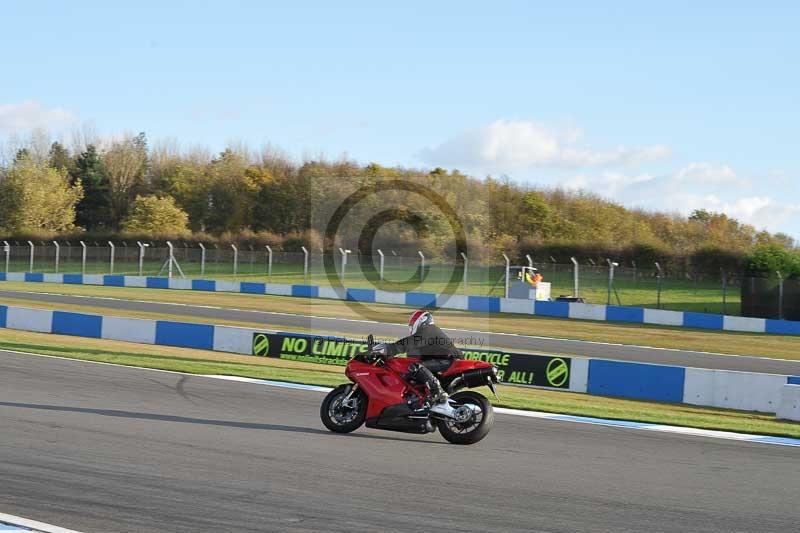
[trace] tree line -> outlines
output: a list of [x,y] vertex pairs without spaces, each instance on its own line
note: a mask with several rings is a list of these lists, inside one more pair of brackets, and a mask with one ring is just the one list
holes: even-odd
[[[709,271],[755,267],[746,259],[758,250],[781,250],[793,257],[796,242],[785,234],[765,232],[723,214],[700,210],[688,215],[631,209],[588,192],[522,185],[502,177],[471,177],[453,169],[424,170],[357,163],[346,158],[331,161],[321,157],[297,161],[270,145],[258,150],[235,144],[216,154],[202,148],[183,149],[176,141],[150,145],[144,132],[69,149],[59,141],[19,146],[0,168],[0,234],[10,238],[144,238],[151,239],[180,238],[191,241],[268,244],[291,251],[303,246],[320,249],[340,206],[356,193],[366,191],[336,225],[335,246],[355,247],[367,254],[380,247],[413,257],[421,249],[431,258],[455,256],[456,234],[463,230],[471,259],[496,261],[503,251],[517,258],[531,252],[539,260],[567,262],[570,257],[604,259],[608,257],[650,265],[657,260],[668,266]],[[433,194],[427,196],[401,189],[381,190],[379,184],[396,179]],[[455,221],[435,198],[455,210]]]

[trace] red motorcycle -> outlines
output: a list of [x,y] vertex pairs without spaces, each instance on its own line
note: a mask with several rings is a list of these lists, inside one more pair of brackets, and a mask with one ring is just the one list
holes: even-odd
[[353,383],[338,386],[327,395],[322,403],[320,413],[323,424],[334,433],[350,433],[365,423],[370,428],[422,434],[433,432],[437,428],[446,440],[454,444],[473,444],[484,438],[492,428],[494,420],[492,405],[486,397],[474,391],[456,392],[461,389],[488,386],[497,398],[497,393],[494,384],[498,383],[497,368],[487,362],[455,359],[449,368],[438,376],[443,387],[450,395],[449,404],[454,408],[451,417],[430,411],[426,403],[428,392],[426,385],[408,381],[409,365],[419,360],[414,358],[389,357],[372,352],[373,338],[370,334],[367,351],[356,355],[348,362],[345,374]]

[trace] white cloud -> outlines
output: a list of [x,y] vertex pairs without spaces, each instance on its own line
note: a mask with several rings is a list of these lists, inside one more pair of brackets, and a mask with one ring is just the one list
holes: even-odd
[[573,127],[560,132],[533,121],[513,121],[501,119],[481,128],[466,131],[448,140],[436,147],[423,149],[419,155],[428,164],[466,168],[480,168],[503,172],[533,167],[554,167],[571,168],[622,165],[666,158],[670,153],[669,147],[658,145],[631,148],[622,146],[606,151],[594,151],[578,145],[583,133]]
[[656,176],[645,173],[631,175],[619,172],[583,173],[561,181],[559,185],[566,188],[588,190],[628,206],[679,213],[686,215],[698,209],[720,212],[761,229],[766,228],[772,231],[781,231],[800,236],[800,202],[785,196],[776,198],[773,191],[780,190],[770,186],[762,186],[762,180],[749,178],[738,174],[729,166],[710,162],[693,162],[672,173]]
[[60,108],[46,108],[36,101],[26,101],[18,104],[0,104],[0,129],[11,133],[16,132],[37,129],[56,129],[74,123],[75,117],[70,111]]
[[588,147],[579,128],[555,129],[534,121],[506,120],[501,119],[483,127],[465,131],[435,147],[422,150],[418,155],[426,164],[459,168],[475,173],[505,174],[539,185],[589,191],[628,206],[660,211],[677,212],[686,215],[697,209],[705,209],[726,214],[743,222],[772,231],[783,231],[800,237],[800,195],[796,194],[790,180],[780,183],[776,177],[765,174],[760,176],[742,175],[726,164],[704,161],[691,162],[672,172],[625,172],[624,167],[631,164],[660,161],[670,156],[669,148],[662,145],[632,147],[622,146],[613,149],[599,150]]
[[576,190],[582,189],[600,193],[607,197],[613,197],[630,187],[648,183],[656,180],[656,176],[646,173],[635,175],[628,175],[618,172],[607,171],[603,172],[598,175],[592,175],[582,174],[574,176],[560,182],[559,186],[567,189]]
[[680,182],[701,185],[721,185],[739,187],[750,187],[750,180],[738,176],[729,166],[716,163],[704,162],[693,162],[675,173],[674,180]]

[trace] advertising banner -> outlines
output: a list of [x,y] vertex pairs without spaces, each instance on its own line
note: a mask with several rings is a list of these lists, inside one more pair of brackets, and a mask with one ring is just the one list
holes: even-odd
[[[349,359],[355,355],[367,350],[366,342],[340,338],[281,333],[254,333],[252,355],[305,362],[339,365],[346,365]],[[464,349],[464,359],[488,361],[498,367],[498,375],[502,383],[566,389],[570,387],[571,358],[562,357],[484,350],[476,350]]]

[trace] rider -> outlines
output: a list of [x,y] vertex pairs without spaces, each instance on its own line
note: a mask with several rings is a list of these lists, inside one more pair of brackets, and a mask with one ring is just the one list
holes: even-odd
[[408,324],[410,335],[393,343],[377,344],[373,348],[376,352],[391,356],[401,353],[406,353],[409,357],[421,359],[419,363],[412,363],[409,367],[409,378],[427,385],[430,392],[429,400],[431,411],[452,416],[453,408],[449,405],[447,393],[443,390],[439,381],[435,375],[448,369],[452,363],[452,359],[460,359],[463,355],[450,338],[439,328],[435,325],[432,313],[422,310],[417,310],[411,316]]

